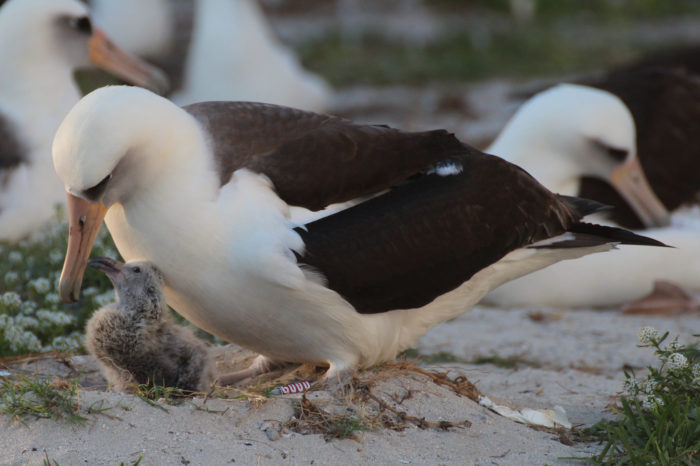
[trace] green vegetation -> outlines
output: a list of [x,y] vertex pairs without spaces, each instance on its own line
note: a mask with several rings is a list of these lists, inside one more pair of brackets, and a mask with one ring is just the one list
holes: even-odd
[[[83,285],[83,296],[80,302],[72,304],[61,303],[58,293],[58,281],[67,245],[68,229],[62,213],[58,212],[56,216],[35,239],[22,241],[12,244],[0,244],[0,255],[8,260],[0,260],[0,357],[51,350],[74,351],[81,347],[83,329],[93,310],[113,300],[114,296],[112,285],[104,274],[91,268],[86,269]],[[104,227],[97,238],[92,255],[118,257],[118,253]]]
[[659,367],[648,367],[649,373],[643,380],[636,379],[634,374],[625,373],[626,378],[624,386],[625,394],[620,398],[619,419],[600,421],[586,432],[604,442],[604,449],[592,460],[597,464],[636,464],[689,465],[700,464],[700,355],[699,342],[686,346],[678,345],[677,338],[662,347],[669,333],[660,336],[653,328],[645,327],[640,332],[641,346],[653,348],[659,360]]
[[495,355],[493,356],[479,356],[474,358],[471,362],[473,364],[491,364],[501,368],[510,369],[516,369],[524,366],[534,367],[536,368],[542,365],[534,361],[531,361],[518,356],[511,356],[504,358]]
[[414,348],[410,348],[402,352],[399,356],[405,359],[409,359],[416,360],[424,364],[437,364],[448,363],[471,364],[491,364],[501,368],[510,369],[516,369],[523,366],[536,367],[540,367],[539,363],[522,358],[518,356],[510,356],[506,358],[498,356],[476,356],[471,360],[467,360],[449,352],[441,351],[433,353],[425,354]]
[[145,384],[140,384],[135,386],[135,393],[140,399],[149,404],[166,412],[168,412],[168,410],[157,402],[161,401],[170,405],[179,405],[185,402],[184,398],[189,394],[178,388],[149,383]]
[[[620,17],[645,18],[656,18],[668,16],[676,16],[700,12],[700,4],[694,0],[616,0],[533,0],[535,15],[540,18],[558,18],[563,16],[588,15],[598,20],[607,20]],[[426,0],[426,4],[439,10],[447,11],[466,10],[498,13],[502,14],[511,12],[511,2],[507,0],[471,0],[467,3],[463,0]]]
[[80,414],[80,404],[75,400],[78,387],[78,381],[67,382],[63,381],[51,381],[38,377],[32,379],[21,376],[11,378],[7,377],[0,380],[0,413],[9,415],[18,420],[24,422],[25,417],[60,419],[64,419],[70,422],[83,422],[87,419]]
[[620,43],[614,48],[602,37],[580,37],[565,33],[555,25],[515,25],[506,30],[456,32],[426,45],[393,42],[376,35],[364,35],[353,41],[344,40],[339,34],[331,34],[323,40],[300,45],[299,52],[308,67],[320,73],[336,86],[367,85],[415,85],[430,82],[460,83],[477,81],[495,77],[521,79],[545,75],[561,75],[607,68],[629,60],[642,53],[640,45]]
[[[105,274],[89,267],[85,270],[81,299],[78,303],[67,304],[62,302],[58,294],[58,283],[67,246],[68,226],[63,212],[58,210],[55,217],[33,238],[14,243],[0,243],[0,256],[4,257],[0,262],[0,357],[42,352],[53,350],[68,352],[82,352],[84,326],[95,310],[115,300],[112,284]],[[105,227],[100,230],[92,250],[91,256],[105,256],[121,259]],[[223,342],[202,330],[194,328],[196,335],[210,342]],[[188,324],[180,315],[172,312],[176,322],[180,324]]]
[[[336,86],[363,85],[413,85],[434,82],[463,83],[495,78],[525,79],[539,76],[556,76],[607,69],[630,61],[660,46],[660,40],[644,43],[638,30],[642,21],[648,22],[664,18],[700,15],[700,2],[693,0],[664,1],[658,0],[587,0],[533,0],[536,7],[530,20],[516,20],[511,13],[510,0],[479,0],[467,2],[456,0],[428,0],[428,5],[441,17],[452,20],[459,19],[462,23],[444,22],[445,29],[435,38],[422,43],[418,41],[399,41],[386,37],[381,31],[360,33],[356,37],[335,32],[299,45],[297,50],[306,66],[320,73]],[[663,40],[664,47],[673,45]]]

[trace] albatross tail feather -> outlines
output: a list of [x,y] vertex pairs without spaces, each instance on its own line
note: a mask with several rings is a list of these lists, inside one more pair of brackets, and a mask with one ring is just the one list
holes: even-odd
[[614,207],[589,199],[559,194],[557,194],[557,197],[578,214],[582,217],[605,210],[611,209]]
[[557,238],[558,240],[545,243],[543,242],[537,243],[529,247],[533,249],[555,249],[591,247],[606,244],[612,244],[616,245],[621,244],[666,247],[671,247],[661,242],[651,238],[637,234],[625,229],[581,222],[569,226],[567,233]]

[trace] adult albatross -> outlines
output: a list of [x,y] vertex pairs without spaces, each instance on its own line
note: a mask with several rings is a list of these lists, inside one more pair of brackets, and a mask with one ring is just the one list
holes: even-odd
[[[488,302],[501,306],[538,306],[570,307],[615,306],[637,299],[651,290],[655,280],[670,280],[692,291],[700,292],[700,263],[691,259],[700,255],[700,238],[696,221],[690,222],[676,214],[671,219],[665,207],[678,207],[666,202],[677,194],[691,194],[694,174],[692,153],[698,150],[692,146],[681,148],[680,142],[689,138],[688,128],[698,123],[689,121],[675,129],[671,127],[680,115],[665,123],[655,116],[645,119],[641,127],[645,134],[638,134],[632,112],[620,98],[608,92],[588,86],[561,84],[538,94],[521,106],[487,151],[525,168],[546,187],[561,194],[587,197],[616,206],[611,212],[615,221],[620,219],[616,214],[622,205],[649,229],[644,232],[676,248],[659,248],[642,252],[637,247],[626,248],[615,255],[593,255],[572,263],[561,263],[509,283],[495,290],[485,298]],[[583,190],[588,185],[585,180],[597,180],[596,185],[608,187],[617,197],[594,197],[601,191]],[[656,166],[665,165],[648,183],[645,175],[649,159],[655,160]],[[672,152],[661,154],[661,141],[668,141],[676,147]],[[654,194],[662,179],[666,188],[660,190],[663,202]],[[665,136],[649,134],[655,130],[669,133]],[[686,88],[678,88],[675,94],[684,95]],[[643,157],[640,151],[656,148]]]
[[207,100],[250,100],[292,106],[314,111],[324,111],[330,104],[332,93],[330,86],[319,76],[305,69],[293,52],[278,39],[257,0],[118,0],[90,0],[97,24],[102,25],[121,47],[150,61],[167,71],[170,79],[174,84],[172,99],[180,105]]
[[[127,259],[151,260],[165,275],[167,303],[196,325],[220,337],[261,354],[252,367],[226,380],[232,381],[267,369],[272,361],[307,362],[330,367],[325,379],[346,376],[353,370],[390,359],[436,324],[461,314],[490,290],[502,283],[555,262],[613,248],[620,243],[654,245],[662,243],[619,229],[581,223],[580,218],[600,206],[585,200],[556,196],[515,165],[473,149],[443,130],[409,133],[382,126],[358,125],[344,119],[267,104],[211,101],[182,108],[143,89],[110,86],[87,95],[71,110],[59,128],[53,144],[54,165],[68,192],[71,230],[60,286],[61,297],[69,301],[78,299],[82,274],[103,215],[120,253]],[[318,210],[332,204],[365,197],[366,201],[299,227],[289,220],[289,205]]]
[[10,0],[0,8],[0,115],[0,240],[17,240],[37,228],[53,214],[55,204],[66,200],[62,186],[53,169],[50,156],[52,138],[60,122],[68,110],[82,97],[72,75],[77,68],[92,66],[99,67],[132,83],[163,91],[167,84],[159,71],[147,64],[125,54],[115,47],[99,29],[93,28],[85,5],[76,0]]

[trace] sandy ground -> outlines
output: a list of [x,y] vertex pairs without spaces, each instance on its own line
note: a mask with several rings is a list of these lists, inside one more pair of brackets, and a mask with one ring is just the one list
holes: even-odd
[[[163,404],[167,412],[131,395],[106,391],[99,385],[104,383],[88,355],[69,359],[72,369],[57,359],[12,367],[11,371],[68,377],[79,371],[86,386],[78,392],[81,408],[88,421],[83,425],[51,420],[28,420],[25,426],[5,416],[0,444],[0,465],[41,464],[47,457],[61,464],[130,464],[142,457],[141,465],[180,464],[204,465],[223,464],[469,464],[480,465],[567,464],[565,458],[587,456],[599,450],[599,445],[571,442],[570,436],[551,431],[537,430],[502,417],[415,371],[388,367],[359,374],[362,380],[375,382],[370,392],[398,411],[429,422],[471,423],[443,430],[437,427],[422,428],[408,421],[400,432],[381,425],[356,433],[355,438],[327,440],[320,434],[303,434],[289,422],[298,417],[299,395],[279,396],[265,401],[238,399],[190,399],[178,406]],[[480,306],[452,321],[437,326],[415,345],[422,354],[445,352],[468,362],[479,356],[515,357],[525,362],[516,369],[505,369],[489,364],[454,363],[420,367],[437,371],[450,370],[451,379],[462,373],[492,400],[517,408],[550,408],[561,405],[575,426],[589,425],[610,414],[605,407],[615,400],[623,379],[623,367],[641,368],[654,361],[652,351],[637,347],[637,331],[646,324],[679,335],[687,341],[700,330],[700,318],[696,313],[674,318],[625,316],[616,311],[505,310]],[[347,401],[335,402],[326,391],[308,395],[313,404],[340,416],[349,414]],[[231,360],[243,361],[250,355],[231,346],[215,349],[221,370],[228,370]],[[352,405],[366,408],[368,417],[373,417],[372,402]],[[110,408],[102,414],[88,413],[89,409]]]

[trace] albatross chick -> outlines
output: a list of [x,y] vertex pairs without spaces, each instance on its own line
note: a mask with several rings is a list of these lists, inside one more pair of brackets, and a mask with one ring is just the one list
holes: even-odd
[[86,346],[90,354],[95,357],[108,381],[116,390],[124,391],[134,383],[142,384],[150,382],[192,391],[203,391],[208,389],[213,379],[213,372],[208,350],[204,344],[195,337],[191,330],[175,324],[171,321],[162,290],[164,276],[152,265],[145,262],[130,262],[126,264],[106,257],[100,257],[89,260],[89,266],[102,270],[110,279],[114,285],[118,300],[99,309],[88,322],[86,332]]

